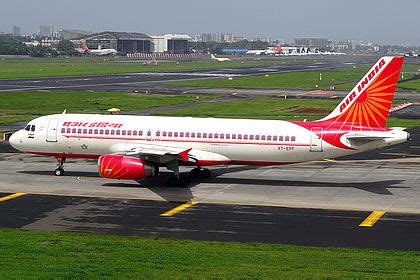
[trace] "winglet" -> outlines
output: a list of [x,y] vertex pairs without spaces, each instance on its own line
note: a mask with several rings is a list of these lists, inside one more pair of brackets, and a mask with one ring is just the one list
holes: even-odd
[[185,160],[186,161],[188,161],[188,156],[189,152],[193,149],[191,148],[188,149],[179,153],[178,155],[182,157],[181,158]]

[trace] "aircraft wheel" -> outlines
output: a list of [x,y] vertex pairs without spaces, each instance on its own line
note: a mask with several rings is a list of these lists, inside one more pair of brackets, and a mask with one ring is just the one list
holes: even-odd
[[58,168],[54,170],[54,174],[57,176],[63,176],[64,174],[64,169],[62,168]]
[[201,172],[201,178],[209,178],[211,175],[211,170],[206,168],[204,169],[202,169]]

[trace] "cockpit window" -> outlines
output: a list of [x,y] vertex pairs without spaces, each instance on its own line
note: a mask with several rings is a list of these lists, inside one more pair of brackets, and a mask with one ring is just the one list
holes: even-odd
[[31,131],[34,132],[35,130],[35,125],[32,125],[31,127]]
[[29,131],[31,126],[29,125],[27,125],[24,129],[24,130]]

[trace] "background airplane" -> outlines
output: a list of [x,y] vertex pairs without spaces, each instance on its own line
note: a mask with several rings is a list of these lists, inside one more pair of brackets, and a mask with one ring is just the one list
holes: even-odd
[[221,62],[230,61],[230,60],[229,58],[219,57],[215,57],[212,53],[211,55],[211,59],[213,60],[217,60],[215,61]]
[[[57,157],[58,165],[54,172],[57,176],[64,174],[63,166],[66,158],[97,158],[99,173],[103,178],[139,180],[159,174],[159,167],[165,167],[174,173],[167,183],[172,186],[189,186],[190,176],[204,178],[210,176],[211,171],[204,166],[236,164],[243,165],[282,165],[338,157],[393,145],[407,141],[410,136],[403,128],[389,128],[385,127],[404,57],[382,57],[329,115],[320,120],[310,122],[266,120],[196,118],[77,114],[59,114],[40,117],[30,121],[25,128],[14,133],[9,140],[11,145],[21,151],[40,155]],[[180,165],[195,166],[189,176],[180,174],[179,169]]]
[[117,51],[114,49],[89,49],[86,45],[86,44],[82,39],[80,42],[80,48],[83,53],[87,53],[93,55],[103,56],[106,55],[113,55],[117,54]]

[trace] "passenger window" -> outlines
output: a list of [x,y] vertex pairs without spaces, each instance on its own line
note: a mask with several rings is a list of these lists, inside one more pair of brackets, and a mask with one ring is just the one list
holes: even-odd
[[174,132],[174,137],[178,137],[178,132]]
[[203,138],[207,138],[207,133],[203,133]]
[[61,133],[65,133],[65,128],[62,128],[61,131]]
[[87,129],[84,129],[83,132],[83,134],[87,134]]
[[131,136],[131,130],[128,130],[127,133],[127,135]]
[[260,138],[260,136],[259,135],[255,135],[255,140],[259,140]]
[[102,135],[104,134],[104,130],[101,129],[100,132],[101,136]]
[[109,130],[105,130],[105,135],[109,135]]
[[90,129],[89,130],[89,134],[92,134],[92,131],[94,130]]
[[115,130],[111,130],[111,135],[115,135]]
[[157,137],[160,137],[160,133],[161,135],[160,131],[157,131],[156,134]]
[[180,137],[184,137],[184,132],[180,132]]
[[208,138],[212,139],[213,138],[213,134],[211,133],[210,132]]
[[296,137],[294,136],[292,136],[291,139],[291,141],[296,141]]
[[139,136],[142,136],[143,135],[143,131],[139,131]]
[[289,136],[285,136],[285,141],[289,141]]
[[242,135],[240,134],[238,134],[238,140],[242,140]]
[[254,140],[254,135],[250,135],[249,138],[249,140]]
[[78,129],[78,132],[76,133],[81,134],[82,133],[82,129]]
[[277,136],[273,136],[273,141],[277,141]]
[[283,136],[279,136],[279,141],[283,141]]
[[244,140],[248,140],[248,135],[245,134],[243,137]]
[[271,141],[271,136],[267,136],[267,141]]
[[266,139],[265,135],[262,135],[261,138],[261,140],[265,140]]
[[226,139],[230,139],[230,134],[226,134]]
[[214,139],[215,137],[216,139],[220,137],[219,136],[218,133],[215,133],[214,135]]
[[137,131],[135,129],[133,132],[133,136],[137,136]]
[[73,128],[72,131],[72,133],[76,133],[76,128]]
[[168,136],[167,135],[167,132],[165,130],[162,135],[164,137]]
[[116,133],[116,135],[120,135],[121,131],[119,130],[117,130]]
[[236,139],[236,134],[232,134],[232,139]]
[[191,133],[191,138],[195,138],[195,133]]
[[197,138],[201,138],[201,133],[197,133]]
[[168,132],[168,137],[172,137],[172,132]]
[[224,139],[224,134],[220,134],[220,139]]
[[126,130],[122,130],[121,136],[122,135],[126,135]]
[[190,137],[190,133],[188,131],[186,134],[185,132],[185,137],[188,138]]
[[96,128],[94,131],[94,134],[98,134],[98,130]]

